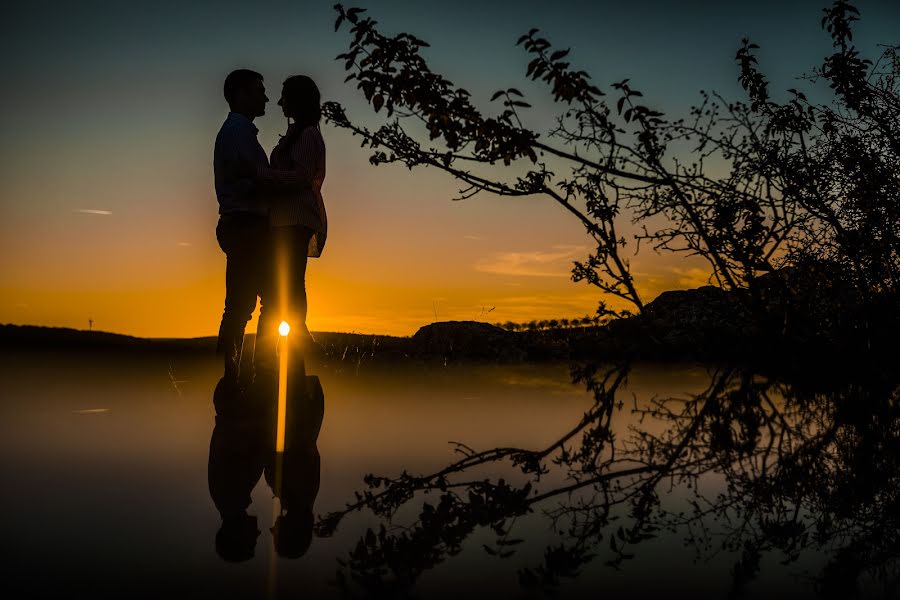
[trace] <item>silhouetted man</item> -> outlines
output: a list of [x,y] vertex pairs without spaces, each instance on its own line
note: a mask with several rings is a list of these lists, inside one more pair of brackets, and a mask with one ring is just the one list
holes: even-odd
[[243,401],[238,388],[227,384],[224,378],[218,382],[213,395],[213,402],[216,409],[215,427],[211,436],[208,469],[208,482],[210,494],[222,520],[221,526],[216,535],[215,544],[218,553],[225,561],[236,562],[248,560],[254,556],[257,539],[260,533],[255,516],[246,513],[251,504],[251,493],[263,472],[273,445],[273,428],[270,414],[262,410],[250,411]]
[[214,153],[214,176],[220,216],[216,232],[218,242],[227,257],[225,306],[218,336],[217,353],[224,357],[226,381],[236,384],[239,372],[245,327],[255,309],[265,255],[268,228],[266,203],[260,187],[254,180],[258,168],[268,166],[268,157],[256,138],[258,130],[252,122],[256,117],[264,115],[267,98],[261,74],[241,68],[230,73],[224,81],[224,96],[231,110],[216,138]]

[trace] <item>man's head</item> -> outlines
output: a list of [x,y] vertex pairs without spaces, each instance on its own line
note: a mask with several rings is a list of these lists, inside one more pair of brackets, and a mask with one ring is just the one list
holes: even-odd
[[268,101],[265,91],[262,75],[254,71],[246,69],[239,69],[229,73],[224,82],[224,96],[231,110],[244,115],[251,119],[265,114],[265,106]]

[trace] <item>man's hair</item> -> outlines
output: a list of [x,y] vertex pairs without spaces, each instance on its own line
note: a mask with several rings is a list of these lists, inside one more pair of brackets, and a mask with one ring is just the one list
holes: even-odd
[[225,79],[223,89],[225,98],[230,107],[234,103],[239,91],[248,87],[257,80],[262,81],[263,77],[260,73],[247,69],[238,69],[231,72]]

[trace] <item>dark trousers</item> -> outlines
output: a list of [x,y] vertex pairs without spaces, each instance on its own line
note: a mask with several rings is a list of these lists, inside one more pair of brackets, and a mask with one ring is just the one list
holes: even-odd
[[[272,227],[269,234],[269,256],[266,262],[269,268],[260,288],[261,307],[254,362],[257,370],[270,371],[277,369],[276,350],[279,335],[278,330],[281,321],[286,321],[291,327],[290,339],[300,340],[306,332],[307,299],[305,281],[309,244],[314,231],[303,226]],[[293,358],[300,359],[299,353],[295,352]],[[297,343],[291,346],[297,348]]]
[[226,375],[236,377],[240,365],[245,327],[256,307],[257,299],[265,273],[265,264],[267,252],[268,225],[265,217],[247,213],[221,216],[216,231],[217,240],[227,259],[225,305],[218,336],[217,353],[224,356]]

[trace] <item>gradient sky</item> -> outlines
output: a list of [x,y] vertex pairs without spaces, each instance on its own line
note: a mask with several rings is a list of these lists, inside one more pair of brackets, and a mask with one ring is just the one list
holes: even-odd
[[[345,73],[333,56],[346,50],[347,32],[334,33],[332,2],[105,2],[51,3],[36,1],[6,7],[0,33],[4,85],[0,100],[0,322],[87,328],[89,318],[97,329],[150,337],[213,336],[222,311],[225,260],[214,239],[217,208],[212,183],[212,143],[227,112],[220,85],[228,71],[244,66],[263,72],[271,101],[267,115],[257,120],[262,145],[269,151],[287,125],[275,103],[284,78],[301,72],[316,79],[325,99],[343,102],[352,118],[369,125],[378,123],[355,89],[342,83]],[[592,246],[581,226],[548,198],[502,199],[485,195],[453,203],[457,185],[443,172],[368,165],[368,153],[347,133],[322,125],[328,149],[328,175],[323,189],[329,216],[329,240],[323,257],[309,262],[310,329],[407,335],[434,319],[524,320],[590,315],[601,298],[594,288],[569,281],[571,260],[584,257]],[[733,56],[745,34],[761,45],[760,62],[777,91],[798,85],[792,77],[812,68],[830,47],[819,21],[825,1],[759,2],[666,1],[438,2],[362,2],[387,33],[410,32],[432,44],[427,55],[433,69],[470,91],[482,107],[495,89],[517,86],[536,107],[527,113],[526,125],[547,132],[554,114],[543,87],[525,82],[526,53],[514,44],[518,36],[536,26],[558,47],[572,47],[572,64],[589,72],[600,87],[629,76],[652,106],[681,117],[705,88],[741,99]],[[691,287],[705,282],[703,263],[646,253],[634,259],[636,275],[648,300],[664,289]],[[876,44],[900,42],[900,1],[859,1],[863,18],[856,30],[856,43],[871,54]]]

